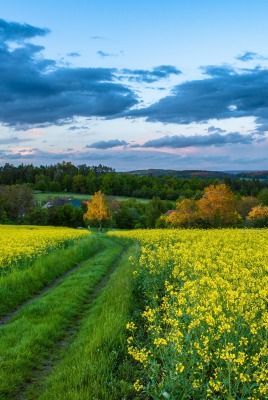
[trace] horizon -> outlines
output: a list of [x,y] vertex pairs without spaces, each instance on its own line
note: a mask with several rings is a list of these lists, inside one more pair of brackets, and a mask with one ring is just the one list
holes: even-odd
[[44,4],[38,4],[32,0],[15,1],[1,5],[0,26],[0,166],[9,163],[16,166],[22,164],[49,165],[64,161],[79,165],[105,165],[120,172],[155,169],[255,172],[268,170],[268,53],[266,44],[268,3],[264,0],[245,4],[242,0],[235,2],[228,0],[221,4],[208,0],[201,4],[198,0],[189,0],[187,4],[171,0],[167,4],[162,1],[135,1],[135,7],[122,1],[92,0],[89,4],[83,0],[67,5],[61,0],[56,3],[49,0]]
[[[230,174],[248,173],[252,173],[257,172],[264,173],[268,172],[268,169],[249,169],[251,170],[246,169],[236,170],[232,169],[228,170],[204,169],[195,169],[197,168],[189,169],[183,169],[161,168],[152,168],[132,169],[121,171],[117,170],[112,167],[102,164],[96,165],[98,164],[90,165],[85,163],[77,164],[71,163],[76,167],[83,165],[90,167],[97,167],[101,165],[104,167],[113,168],[111,172],[120,173],[126,173],[146,171],[162,171],[185,172],[216,172]],[[0,168],[4,168],[5,165],[10,165],[16,168],[20,166],[27,166],[32,165],[37,168],[42,167],[48,167],[57,165],[57,163],[51,164],[44,164],[24,163],[20,163],[16,164],[10,163],[6,163],[3,165],[0,164]],[[58,163],[62,163],[67,162],[64,160]]]

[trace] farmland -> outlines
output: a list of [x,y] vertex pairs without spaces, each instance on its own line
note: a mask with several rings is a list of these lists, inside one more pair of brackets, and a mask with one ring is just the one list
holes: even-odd
[[141,312],[128,324],[129,336],[128,341],[129,345],[128,352],[137,363],[135,389],[147,398],[198,399],[259,399],[266,398],[268,393],[267,348],[267,329],[268,317],[267,306],[268,284],[268,264],[267,231],[226,230],[156,231],[141,231],[121,233],[122,236],[136,238],[142,245],[142,250],[139,267],[135,269],[136,284],[141,297]]
[[[7,226],[2,229],[2,260],[6,260],[0,279],[0,399],[52,400],[61,399],[115,399],[263,399],[267,397],[267,301],[268,287],[267,269],[268,261],[268,230],[223,229],[219,230],[153,230],[111,231],[107,234],[91,233],[81,230]],[[26,248],[27,243],[39,246]],[[4,256],[4,249],[11,257]],[[21,250],[18,256],[16,248]]]
[[68,242],[82,237],[88,234],[88,231],[83,230],[79,231],[73,230],[66,228],[26,226],[8,226],[0,225],[0,272],[9,269],[23,265],[30,262],[35,258],[47,254],[53,250],[62,247]]

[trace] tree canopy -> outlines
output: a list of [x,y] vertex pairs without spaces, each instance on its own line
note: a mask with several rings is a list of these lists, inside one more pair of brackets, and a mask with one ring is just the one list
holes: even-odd
[[91,201],[87,202],[87,210],[83,217],[85,221],[91,222],[92,221],[97,221],[99,224],[99,229],[102,230],[102,226],[103,222],[111,219],[112,215],[107,202],[105,198],[105,196],[101,191],[97,191],[93,196]]
[[224,184],[220,184],[215,186],[211,185],[204,189],[204,194],[202,198],[197,202],[198,204],[199,214],[201,218],[206,221],[209,225],[213,227],[234,226],[239,222],[241,218],[236,209],[236,205],[235,198],[234,194],[228,186]]

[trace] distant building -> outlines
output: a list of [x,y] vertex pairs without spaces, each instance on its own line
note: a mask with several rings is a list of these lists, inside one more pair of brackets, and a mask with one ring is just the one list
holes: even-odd
[[66,204],[70,204],[74,206],[76,208],[80,207],[83,202],[80,200],[75,199],[59,198],[60,199],[49,200],[42,208],[46,209],[55,206],[53,207],[57,207],[62,206]]

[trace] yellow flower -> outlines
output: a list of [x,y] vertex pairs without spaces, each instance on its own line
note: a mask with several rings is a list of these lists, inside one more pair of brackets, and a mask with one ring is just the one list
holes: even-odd
[[138,392],[144,387],[142,386],[144,385],[140,384],[140,380],[139,379],[135,381],[133,385],[134,389]]

